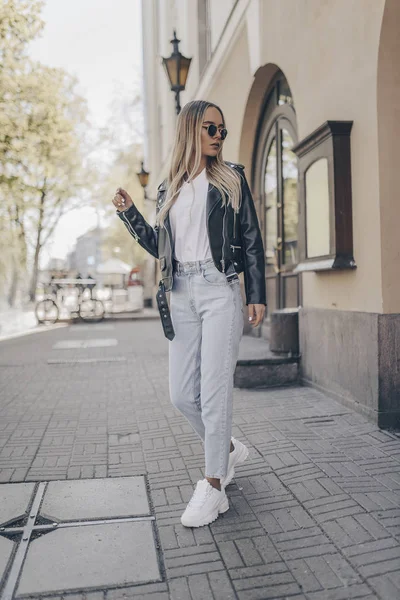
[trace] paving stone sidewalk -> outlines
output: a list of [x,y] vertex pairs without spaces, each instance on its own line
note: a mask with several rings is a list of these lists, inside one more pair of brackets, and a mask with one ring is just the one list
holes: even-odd
[[237,470],[236,479],[227,489],[231,509],[210,526],[194,530],[182,527],[179,519],[198,479],[204,477],[202,446],[186,422],[170,404],[168,393],[168,344],[157,321],[76,326],[0,343],[0,478],[1,484],[145,475],[160,545],[162,581],[130,587],[45,596],[49,599],[92,600],[144,599],[149,600],[253,599],[346,600],[350,598],[392,600],[400,599],[400,437],[380,430],[364,418],[313,389],[302,387],[262,391],[234,390],[234,436],[250,446],[250,459]]

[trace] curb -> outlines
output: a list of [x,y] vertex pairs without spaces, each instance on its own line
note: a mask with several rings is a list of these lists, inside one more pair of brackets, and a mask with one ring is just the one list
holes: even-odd
[[19,332],[3,336],[0,336],[0,342],[6,341],[12,339],[21,337],[50,331],[68,326],[68,323],[62,323],[58,324],[43,326],[38,326],[27,331]]

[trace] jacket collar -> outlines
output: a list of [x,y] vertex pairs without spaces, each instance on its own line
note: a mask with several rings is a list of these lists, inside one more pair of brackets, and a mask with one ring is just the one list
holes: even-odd
[[158,186],[158,191],[161,192],[166,191],[167,189],[167,179],[163,179],[165,180]]
[[208,187],[207,202],[207,217],[208,219],[211,213],[217,205],[219,203],[221,203],[222,199],[220,191],[212,184],[210,182]]

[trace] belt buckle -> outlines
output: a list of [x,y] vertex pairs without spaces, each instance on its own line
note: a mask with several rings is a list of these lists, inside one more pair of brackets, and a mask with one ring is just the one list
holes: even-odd
[[228,283],[230,283],[234,281],[239,280],[239,277],[237,273],[235,272],[232,273],[226,276]]

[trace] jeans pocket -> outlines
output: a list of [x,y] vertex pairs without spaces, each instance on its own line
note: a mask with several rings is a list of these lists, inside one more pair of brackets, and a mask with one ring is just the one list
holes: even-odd
[[207,284],[217,286],[222,286],[227,285],[227,281],[225,273],[220,272],[215,265],[211,265],[206,267],[201,270],[203,280],[207,282]]

